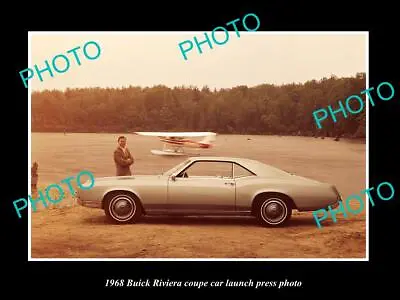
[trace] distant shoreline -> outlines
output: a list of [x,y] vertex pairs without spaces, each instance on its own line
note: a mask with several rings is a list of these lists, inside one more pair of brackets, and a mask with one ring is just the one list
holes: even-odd
[[[335,136],[323,136],[301,135],[287,135],[259,133],[218,133],[217,131],[217,135],[223,135],[227,136],[231,135],[252,136],[265,136],[288,137],[304,137],[320,139],[335,139]],[[76,134],[133,134],[135,131],[95,131],[97,132],[91,131],[65,131],[67,132],[61,131],[31,131],[31,133],[43,133]],[[340,140],[354,142],[366,143],[366,137],[362,138],[358,137],[344,136],[339,138]],[[162,131],[163,132],[185,132],[182,130],[167,130]]]

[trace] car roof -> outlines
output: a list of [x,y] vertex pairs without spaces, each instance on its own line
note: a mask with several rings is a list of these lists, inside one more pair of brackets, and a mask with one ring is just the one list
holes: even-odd
[[277,175],[290,175],[285,171],[260,161],[252,159],[239,157],[219,156],[194,156],[187,159],[193,161],[230,161],[235,162],[239,164],[253,172],[257,175],[261,176],[266,175],[270,175],[271,172]]
[[217,156],[192,156],[194,157],[189,157],[190,160],[202,160],[207,161],[205,160],[220,161],[232,161],[240,163],[240,162],[245,163],[261,163],[261,162],[251,159],[239,157],[218,156]]

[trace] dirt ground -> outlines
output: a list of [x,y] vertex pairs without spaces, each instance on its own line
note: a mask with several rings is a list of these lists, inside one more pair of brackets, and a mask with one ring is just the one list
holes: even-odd
[[[148,217],[135,224],[121,226],[108,223],[102,210],[80,207],[69,197],[55,207],[41,208],[31,214],[31,247],[32,258],[251,258],[366,258],[366,210],[357,215],[349,215],[347,219],[339,214],[337,224],[330,220],[324,221],[321,229],[317,228],[311,213],[300,213],[295,210],[291,221],[286,228],[265,228],[258,225],[255,219],[239,217],[185,217]],[[366,187],[366,148],[364,143],[341,140],[337,142],[329,138],[321,139],[306,137],[254,136],[246,135],[219,135],[213,149],[191,151],[191,155],[210,155],[237,156],[256,159],[299,175],[335,184],[344,198],[352,194],[358,194]],[[78,134],[32,133],[32,162],[37,161],[39,165],[39,188],[43,188],[52,183],[56,183],[69,176],[75,176],[82,170],[89,170],[97,177],[114,175],[115,168],[111,157],[119,134]],[[164,157],[151,155],[150,150],[162,148],[157,139],[127,134],[129,147],[136,160],[133,170],[135,174],[153,174],[167,169],[180,162],[185,157]],[[355,210],[360,206],[356,203],[352,203]]]

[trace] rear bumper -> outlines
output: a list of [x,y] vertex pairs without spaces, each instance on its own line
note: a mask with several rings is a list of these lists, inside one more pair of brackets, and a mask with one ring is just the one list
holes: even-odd
[[341,201],[337,201],[332,204],[326,207],[325,210],[329,210],[329,208],[330,206],[330,209],[334,209],[338,207],[339,207],[339,202]]
[[329,210],[329,208],[330,206],[330,209],[334,209],[338,207],[339,207],[340,202],[342,202],[342,197],[338,190],[335,187],[335,191],[337,195],[337,200],[331,204],[326,207],[326,208],[324,209]]

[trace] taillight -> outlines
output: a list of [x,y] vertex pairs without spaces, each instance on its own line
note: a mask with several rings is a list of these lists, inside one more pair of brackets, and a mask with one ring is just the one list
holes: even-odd
[[340,193],[336,187],[337,186],[333,185],[331,186],[333,191],[334,191],[337,196],[337,198],[340,202],[342,199],[341,195]]

